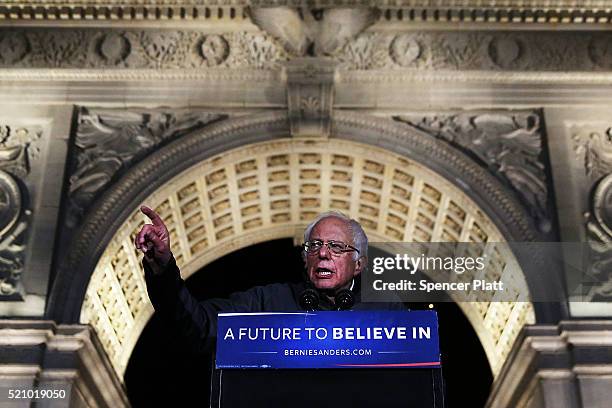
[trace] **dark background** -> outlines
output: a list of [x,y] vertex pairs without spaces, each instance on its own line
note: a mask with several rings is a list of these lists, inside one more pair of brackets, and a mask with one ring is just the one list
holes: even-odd
[[[131,356],[125,375],[125,382],[129,399],[134,407],[170,406],[208,406],[212,360],[210,356],[195,356],[187,353],[174,336],[166,330],[154,313],[141,335]],[[300,281],[303,277],[304,270],[299,248],[294,247],[291,239],[282,239],[255,245],[232,253],[208,265],[187,280],[187,287],[196,298],[225,297],[233,292],[247,289],[253,286],[277,282]],[[464,407],[476,408],[484,406],[492,383],[492,376],[485,354],[473,329],[457,305],[451,302],[434,304],[433,308],[438,312],[443,371],[445,382],[447,408]],[[413,310],[430,308],[430,304],[416,304],[408,303],[408,307]],[[410,398],[407,394],[406,403],[408,407]]]

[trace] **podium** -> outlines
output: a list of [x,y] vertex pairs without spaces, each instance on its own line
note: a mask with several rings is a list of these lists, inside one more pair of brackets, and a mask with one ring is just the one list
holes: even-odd
[[444,386],[439,351],[437,324],[437,315],[432,311],[396,312],[349,312],[236,314],[219,315],[216,363],[211,380],[211,407],[231,408],[244,407],[353,407],[379,407],[444,408]]
[[444,388],[441,368],[429,369],[301,369],[255,370],[241,369],[215,369],[212,376],[211,393],[211,407],[231,408],[244,407],[285,407],[308,408],[320,407],[383,408],[444,408]]

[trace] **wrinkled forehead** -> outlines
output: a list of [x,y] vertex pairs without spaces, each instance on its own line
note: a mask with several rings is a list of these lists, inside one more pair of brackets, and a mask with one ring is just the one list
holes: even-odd
[[311,231],[309,239],[313,240],[316,239],[324,241],[335,240],[351,244],[354,242],[348,222],[340,218],[335,217],[331,217],[327,217],[317,222]]

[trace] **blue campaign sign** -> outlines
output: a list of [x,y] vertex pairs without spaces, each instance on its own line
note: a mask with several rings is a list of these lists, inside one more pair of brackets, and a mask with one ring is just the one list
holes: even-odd
[[337,312],[281,313],[223,313],[218,315],[218,329],[216,363],[217,368],[388,368],[397,367],[440,368],[440,359],[437,314],[433,311],[372,311],[366,312],[342,311]]

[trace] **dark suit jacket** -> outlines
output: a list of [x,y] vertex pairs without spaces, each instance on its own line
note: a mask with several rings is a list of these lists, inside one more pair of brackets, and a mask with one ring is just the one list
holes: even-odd
[[[307,287],[306,282],[296,283],[278,283],[262,286],[257,286],[243,292],[236,292],[226,299],[217,298],[200,301],[193,297],[187,289],[173,258],[161,274],[155,275],[146,261],[143,260],[148,294],[156,312],[162,320],[174,330],[191,350],[197,353],[212,351],[215,345],[217,330],[217,313],[222,312],[286,312],[301,311],[299,300],[300,295]],[[355,304],[351,310],[405,310],[403,303],[365,303],[360,301],[360,294],[358,290],[355,294]],[[334,305],[321,295],[320,310],[334,310]]]

